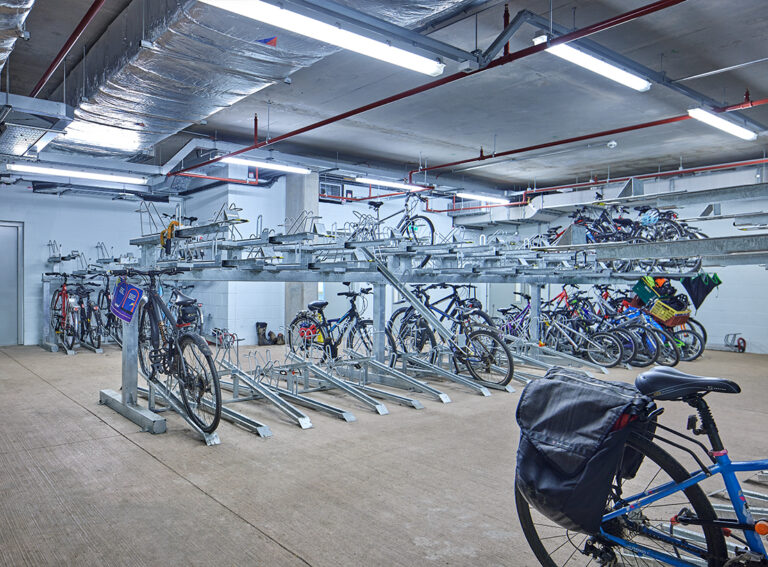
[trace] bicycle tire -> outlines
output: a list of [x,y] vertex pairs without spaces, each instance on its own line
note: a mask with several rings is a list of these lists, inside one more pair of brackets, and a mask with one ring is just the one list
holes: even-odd
[[101,315],[99,311],[91,306],[91,311],[88,324],[88,334],[91,345],[96,349],[101,348],[103,327],[101,320]]
[[413,311],[405,317],[400,327],[399,334],[393,336],[398,350],[409,354],[416,355],[420,358],[430,363],[434,363],[437,353],[436,351],[437,339],[434,332],[423,317]]
[[617,328],[610,331],[621,343],[623,354],[621,361],[622,364],[627,364],[637,355],[638,346],[636,338],[629,332],[621,328]]
[[[415,215],[408,220],[401,229],[401,234],[407,238],[421,245],[430,245],[434,244],[435,234],[434,226],[431,220],[425,216]],[[421,268],[427,265],[431,257],[427,254],[417,267]],[[420,228],[427,228],[421,234],[417,234]]]
[[306,313],[302,313],[296,316],[289,326],[288,331],[288,345],[290,351],[311,362],[320,363],[335,359],[337,355],[336,345],[334,345],[326,325],[316,317]]
[[368,320],[359,320],[351,330],[347,337],[347,348],[352,351],[364,356],[369,357],[374,354],[374,348],[372,328],[372,321]]
[[72,309],[68,309],[64,321],[64,328],[62,332],[62,339],[63,343],[68,350],[72,350],[78,337],[79,332],[78,327],[78,318],[75,311]]
[[671,332],[676,342],[680,351],[680,361],[692,361],[700,357],[704,349],[704,342],[702,337],[696,332],[690,329],[684,329]]
[[680,351],[674,337],[668,332],[661,329],[653,328],[650,330],[655,333],[659,338],[660,344],[659,354],[656,360],[657,365],[673,367],[679,363],[680,359]]
[[633,333],[638,339],[638,348],[636,356],[628,363],[634,367],[647,367],[654,363],[658,357],[660,349],[660,342],[658,337],[647,328],[639,324],[637,325],[630,325],[624,328]]
[[50,312],[50,325],[55,334],[60,334],[62,330],[62,318],[60,314],[61,310],[60,300],[61,298],[61,290],[57,289],[54,293],[51,299]]
[[606,368],[614,367],[620,363],[623,357],[623,350],[621,342],[616,337],[611,334],[603,332],[599,332],[589,336],[584,348],[584,352],[590,361]]
[[463,362],[475,380],[506,386],[511,380],[514,373],[514,366],[512,353],[507,345],[497,333],[486,329],[477,329],[468,334],[466,348],[467,354]]
[[694,318],[693,317],[689,317],[688,321],[684,324],[692,327],[694,331],[696,331],[703,338],[704,344],[705,348],[708,338],[706,329],[703,324]]
[[413,308],[407,306],[402,306],[395,310],[394,310],[386,324],[386,329],[389,330],[392,335],[393,339],[399,335],[400,329],[403,319],[403,317],[408,310]]
[[138,338],[138,349],[139,367],[147,380],[152,380],[156,376],[151,362],[149,358],[149,354],[152,349],[151,338],[152,328],[151,303],[147,303],[141,311],[139,319]]
[[[535,556],[543,567],[559,567],[566,564],[570,566],[601,564],[594,558],[579,551],[591,536],[582,533],[572,532],[555,525],[552,521],[545,518],[529,505],[516,486],[515,497],[517,510],[523,532]],[[627,444],[643,455],[643,463],[635,478],[640,485],[640,490],[624,489],[626,495],[648,490],[651,483],[661,485],[666,481],[683,482],[690,476],[686,469],[662,448],[640,435],[632,435]],[[646,513],[666,524],[663,529],[670,530],[669,519],[679,512],[685,504],[680,504],[676,500],[684,500],[700,520],[713,520],[716,516],[709,500],[699,485],[693,486],[644,508],[640,507],[633,511],[634,517],[646,518]],[[700,533],[706,543],[706,560],[709,567],[721,566],[726,558],[727,550],[722,530],[711,526],[705,527],[685,526]],[[607,554],[606,559],[615,559],[617,566],[642,565],[663,565],[652,559],[639,557],[627,548],[618,546],[598,536],[594,541],[596,549]],[[605,532],[615,535],[618,530],[623,538],[658,550],[668,542],[652,539],[648,544],[626,519],[604,525]],[[669,542],[670,551],[663,550],[674,557],[676,550],[683,557],[694,558],[683,548]],[[614,479],[624,485],[635,481]],[[611,506],[612,495],[607,503],[607,509]],[[652,478],[651,482],[645,484],[647,478]],[[659,472],[652,475],[657,467]]]
[[180,357],[175,366],[182,400],[189,417],[203,432],[208,433],[215,431],[220,422],[222,402],[220,384],[210,349],[205,341],[198,335],[190,333],[181,336],[177,345],[178,352],[176,356]]

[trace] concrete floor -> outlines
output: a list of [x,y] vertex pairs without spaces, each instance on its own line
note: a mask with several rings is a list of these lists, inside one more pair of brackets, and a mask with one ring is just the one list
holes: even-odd
[[[242,565],[293,566],[536,565],[518,526],[512,491],[518,430],[513,416],[520,391],[483,398],[451,384],[439,383],[454,401],[444,405],[424,398],[423,411],[387,404],[391,414],[380,417],[347,398],[323,393],[324,399],[351,410],[359,420],[349,424],[311,411],[314,429],[301,430],[273,410],[257,403],[238,404],[238,409],[269,425],[275,436],[264,440],[222,421],[219,431],[223,444],[207,448],[178,416],[168,415],[168,434],[152,436],[97,402],[99,389],[120,387],[120,351],[108,347],[102,356],[85,351],[71,358],[34,347],[0,348],[0,565]],[[725,376],[738,380],[745,392],[740,396],[712,395],[713,406],[730,454],[745,458],[764,456],[768,395],[765,382],[766,356],[708,351],[700,361],[679,365],[681,370],[704,375]],[[669,403],[662,423],[682,427],[689,408]],[[632,380],[637,371],[615,370],[609,378]]]

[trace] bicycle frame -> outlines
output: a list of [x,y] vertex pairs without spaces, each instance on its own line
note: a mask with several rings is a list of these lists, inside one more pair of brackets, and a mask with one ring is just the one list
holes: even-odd
[[[670,482],[647,491],[622,499],[628,505],[604,515],[603,522],[629,514],[633,509],[651,504],[701,482],[710,476],[721,475],[730,500],[739,523],[746,524],[755,523],[745,500],[740,483],[735,473],[740,472],[756,472],[768,469],[768,459],[749,461],[731,461],[726,450],[715,456],[716,463],[708,468],[708,473],[700,470],[691,474],[687,480],[680,483]],[[601,529],[600,533],[601,537],[628,549],[641,556],[645,556],[678,567],[690,567],[694,564],[607,533]],[[750,550],[768,559],[764,543],[758,534],[750,530],[745,530],[744,534]],[[679,539],[650,527],[654,535],[687,549],[695,554],[703,555],[705,550],[689,544],[683,545]]]

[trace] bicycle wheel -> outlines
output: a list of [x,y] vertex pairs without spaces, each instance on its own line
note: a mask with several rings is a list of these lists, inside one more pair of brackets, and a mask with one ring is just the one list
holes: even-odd
[[64,328],[62,334],[62,341],[67,349],[72,350],[79,334],[79,314],[73,310],[75,309],[68,309],[64,321]]
[[697,320],[692,317],[689,317],[688,321],[684,324],[685,328],[689,327],[696,332],[702,337],[704,345],[705,347],[708,339],[706,328]]
[[497,326],[491,316],[482,310],[479,309],[467,315],[465,322],[472,329],[485,327],[489,327],[492,329],[497,329]]
[[210,350],[206,343],[199,335],[185,334],[179,340],[177,356],[181,357],[175,365],[176,374],[183,403],[189,416],[196,425],[206,433],[212,433],[218,426],[221,414],[221,393],[219,380]]
[[507,385],[512,379],[514,370],[513,357],[509,348],[497,333],[484,329],[478,329],[471,332],[467,338],[465,363],[471,375],[477,380],[503,385]]
[[660,342],[658,337],[648,329],[640,325],[631,325],[625,328],[634,335],[637,339],[638,348],[635,357],[629,361],[630,365],[636,367],[645,367],[654,363],[658,357],[660,349]]
[[138,356],[140,369],[146,378],[150,380],[154,378],[154,372],[150,357],[150,353],[153,347],[151,343],[152,329],[152,320],[150,314],[151,304],[147,303],[141,311],[139,320],[138,339]]
[[336,358],[336,349],[324,324],[314,317],[305,313],[296,316],[289,326],[288,333],[288,343],[290,351],[313,363],[321,363]]
[[687,329],[683,330],[674,331],[672,335],[680,351],[680,360],[685,361],[692,361],[701,356],[704,348],[704,342],[701,336],[693,330]]
[[543,341],[546,346],[559,352],[570,355],[574,355],[574,346],[568,339],[565,332],[558,326],[554,325],[549,325],[546,330],[543,337]]
[[52,329],[55,334],[61,334],[63,321],[61,315],[61,293],[58,288],[54,293],[51,299],[50,312],[50,324]]
[[616,366],[622,359],[623,355],[623,351],[621,343],[615,336],[602,332],[598,332],[589,337],[585,343],[584,352],[589,360],[596,364],[608,368]]
[[110,336],[114,339],[117,345],[122,349],[123,337],[123,321],[111,314],[108,315],[108,321],[110,321],[110,316],[112,321],[108,323],[109,331]]
[[[716,518],[713,508],[700,486],[695,485],[645,507],[638,507],[629,514],[606,523],[601,527],[604,532],[668,555],[677,560],[714,567],[722,564],[727,556],[723,532],[719,528],[688,525],[682,529],[670,525],[670,520],[684,508],[692,510],[699,519],[706,521]],[[619,546],[600,536],[591,536],[560,527],[532,508],[516,487],[515,492],[516,506],[524,534],[538,561],[544,567],[600,565],[612,565],[618,567],[668,565],[649,557],[642,557],[628,548]],[[624,496],[648,492],[668,482],[684,482],[690,475],[683,466],[659,446],[640,436],[632,436],[627,444],[645,457],[633,480],[615,478]],[[621,507],[615,487],[606,504],[606,509]],[[698,557],[693,553],[692,544],[700,547],[702,556]],[[681,538],[683,533],[690,534],[684,542]]]
[[623,364],[629,363],[637,354],[638,347],[636,339],[631,333],[623,329],[613,329],[611,332],[621,343],[623,355],[620,362]]
[[672,367],[677,365],[680,360],[680,351],[674,337],[669,333],[663,330],[655,328],[651,330],[658,336],[660,344],[659,352],[656,363],[663,366],[668,366]]
[[100,311],[91,307],[91,310],[88,325],[88,335],[90,343],[93,347],[97,349],[101,347],[103,328]]
[[399,333],[395,338],[398,348],[402,351],[412,355],[416,355],[420,358],[428,362],[433,363],[437,354],[436,348],[437,340],[433,331],[425,320],[419,315],[414,312],[406,317],[400,327]]
[[[434,244],[435,236],[435,230],[432,221],[426,217],[417,215],[410,218],[404,225],[401,230],[401,234],[407,239],[412,242],[419,245],[430,245]],[[423,267],[428,263],[431,256],[427,255],[419,264],[419,268]]]
[[357,324],[351,330],[347,338],[347,348],[352,351],[362,356],[369,357],[374,354],[373,333],[372,324],[372,320],[359,320]]

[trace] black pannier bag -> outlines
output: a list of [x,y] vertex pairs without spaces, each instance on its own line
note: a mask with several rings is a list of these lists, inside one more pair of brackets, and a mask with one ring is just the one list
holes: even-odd
[[179,324],[191,324],[197,321],[198,312],[196,306],[185,306],[180,306],[179,317]]
[[634,477],[642,461],[642,455],[625,445],[631,431],[652,432],[656,425],[644,418],[654,403],[629,384],[601,381],[575,370],[553,367],[543,378],[532,381],[524,389],[517,408],[517,420],[522,432],[517,457],[516,485],[529,504],[553,521],[567,529],[592,534],[598,532],[613,479],[617,473],[626,478]]

